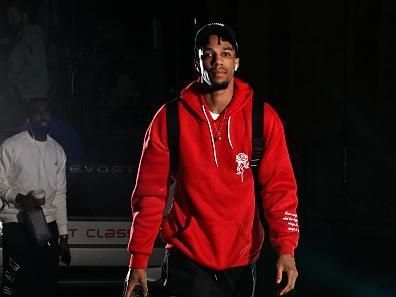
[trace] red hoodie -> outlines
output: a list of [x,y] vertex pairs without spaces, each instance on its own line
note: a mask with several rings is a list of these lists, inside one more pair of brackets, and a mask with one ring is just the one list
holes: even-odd
[[[202,95],[196,92],[196,81],[182,91],[179,112],[180,123],[179,168],[172,207],[168,215],[163,217],[164,208],[167,202],[170,176],[169,171],[169,156],[166,126],[166,114],[164,106],[159,109],[147,131],[135,187],[132,196],[133,220],[128,248],[131,254],[130,268],[146,268],[159,229],[168,247],[175,247],[195,262],[212,269],[219,270],[245,265],[257,260],[265,236],[255,208],[253,177],[249,163],[251,156],[251,116],[253,91],[246,83],[234,77],[234,95],[226,111],[226,118],[220,117],[216,121],[224,121],[221,137],[222,141],[214,141],[215,128],[207,105]],[[266,217],[270,230],[269,235],[272,245],[279,254],[294,254],[299,235],[298,219],[296,213],[297,203],[296,184],[286,144],[282,123],[274,109],[270,105],[264,104],[264,153],[259,168],[259,180],[262,187],[261,196]]]

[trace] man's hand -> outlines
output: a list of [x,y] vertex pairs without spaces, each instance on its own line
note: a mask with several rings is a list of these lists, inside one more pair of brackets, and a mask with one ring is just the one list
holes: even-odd
[[124,290],[123,297],[134,297],[135,295],[133,292],[135,288],[139,287],[140,285],[143,295],[146,296],[148,295],[147,279],[146,270],[144,269],[136,269],[130,268],[126,277],[124,286],[125,286]]
[[276,266],[277,274],[276,279],[276,283],[279,284],[282,282],[282,275],[284,271],[287,275],[287,283],[285,287],[280,289],[282,290],[277,294],[280,296],[285,294],[289,292],[294,289],[296,280],[298,275],[297,269],[296,266],[294,259],[291,255],[287,254],[286,254],[279,256]]
[[71,256],[70,249],[68,244],[67,237],[62,237],[62,236],[60,237],[59,248],[60,248],[59,253],[59,257],[60,261],[67,265],[70,265],[71,260]]
[[[16,196],[15,201],[18,204],[23,208],[27,208],[25,209],[39,207],[43,204],[32,195],[33,191],[30,191],[27,195],[19,194]],[[40,200],[45,200],[43,199],[42,199]]]

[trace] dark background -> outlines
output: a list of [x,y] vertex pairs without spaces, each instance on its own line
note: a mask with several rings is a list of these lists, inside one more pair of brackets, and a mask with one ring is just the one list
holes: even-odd
[[[144,131],[158,107],[176,96],[181,89],[196,76],[193,70],[193,40],[196,29],[210,19],[224,21],[235,28],[239,40],[241,65],[237,75],[255,88],[258,96],[266,96],[282,117],[299,187],[301,239],[296,258],[300,274],[295,296],[351,296],[374,297],[396,296],[394,243],[396,235],[395,211],[396,145],[395,105],[396,85],[396,2],[391,0],[299,1],[204,1],[187,3],[114,1],[56,1],[38,0],[40,11],[38,21],[47,33],[48,62],[51,78],[51,97],[58,124],[53,133],[66,150],[70,164],[119,165],[133,167],[132,174],[79,176],[69,175],[69,211],[75,215],[129,216],[129,197],[134,181],[133,177],[140,154]],[[135,103],[125,97],[115,103],[109,99],[120,73],[134,82],[140,93]],[[118,201],[109,207],[104,197],[115,191],[119,192]],[[7,32],[3,13],[0,34],[6,36]],[[6,48],[0,51],[1,66],[5,65]],[[4,128],[2,137],[12,132]],[[96,196],[94,208],[89,200]],[[85,200],[75,198],[84,196]]]

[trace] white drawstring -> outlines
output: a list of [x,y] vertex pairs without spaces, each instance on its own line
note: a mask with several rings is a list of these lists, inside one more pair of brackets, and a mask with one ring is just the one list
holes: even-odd
[[231,140],[230,130],[231,120],[231,115],[228,119],[227,130],[228,141],[231,148],[233,149],[233,146]]
[[202,104],[202,109],[204,114],[207,121],[207,122],[209,129],[211,137],[212,147],[215,163],[218,168],[218,166],[216,150],[214,142],[214,139],[211,125],[209,119],[205,110],[204,104],[203,106]]

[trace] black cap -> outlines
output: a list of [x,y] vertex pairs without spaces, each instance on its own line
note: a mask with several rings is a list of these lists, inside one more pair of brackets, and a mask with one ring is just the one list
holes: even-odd
[[198,49],[206,45],[209,36],[214,34],[220,36],[224,40],[229,42],[233,47],[237,57],[238,55],[238,44],[236,38],[235,32],[228,26],[222,23],[214,22],[205,25],[198,30],[195,37],[195,42],[194,49],[196,56],[198,52]]

